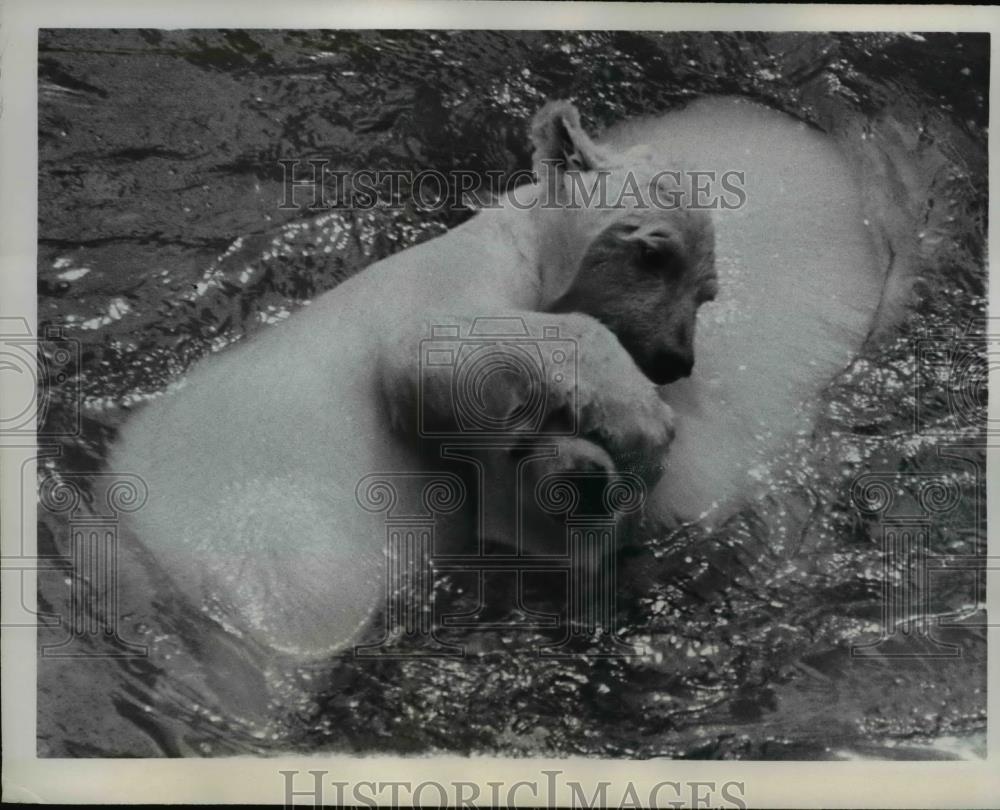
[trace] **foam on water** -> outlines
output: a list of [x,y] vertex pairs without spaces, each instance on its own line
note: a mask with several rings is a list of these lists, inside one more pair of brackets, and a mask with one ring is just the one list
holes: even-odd
[[679,413],[678,434],[667,462],[668,470],[654,497],[659,505],[684,518],[695,518],[716,506],[733,507],[765,478],[767,465],[795,434],[810,431],[820,390],[857,353],[869,331],[881,294],[884,272],[877,266],[851,167],[830,139],[791,117],[743,100],[722,98],[700,101],[675,114],[625,125],[609,134],[613,144],[647,144],[673,166],[689,171],[744,172],[746,201],[740,209],[715,211],[720,294],[715,302],[705,305],[699,314],[695,371],[691,378],[665,388],[664,395]]

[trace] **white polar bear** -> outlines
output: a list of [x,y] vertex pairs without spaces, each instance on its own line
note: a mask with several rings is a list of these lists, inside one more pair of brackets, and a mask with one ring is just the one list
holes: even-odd
[[[271,650],[305,658],[323,657],[354,642],[385,602],[385,527],[383,517],[358,506],[358,482],[371,473],[427,470],[428,462],[420,438],[422,419],[444,423],[456,416],[448,367],[423,367],[419,349],[437,325],[448,324],[467,336],[481,318],[517,320],[535,342],[555,333],[576,345],[576,372],[547,382],[544,418],[575,423],[559,440],[563,452],[554,466],[596,468],[610,473],[623,458],[651,484],[658,478],[675,425],[657,386],[691,373],[697,308],[716,294],[712,226],[707,213],[651,201],[664,167],[634,149],[617,158],[598,148],[582,130],[575,107],[554,102],[538,113],[532,129],[538,183],[516,189],[497,208],[488,208],[447,234],[383,260],[322,296],[287,321],[197,365],[179,390],[147,406],[128,421],[109,462],[111,470],[140,474],[148,485],[149,501],[135,516],[134,532],[175,584],[194,603]],[[512,414],[538,393],[500,377],[488,385],[486,410],[499,418]],[[601,177],[612,204],[574,204],[575,184]],[[492,489],[490,499],[510,496]]]

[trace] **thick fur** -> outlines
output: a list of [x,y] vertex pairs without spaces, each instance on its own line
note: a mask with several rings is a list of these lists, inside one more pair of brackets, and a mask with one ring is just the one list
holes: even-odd
[[[551,327],[578,347],[578,373],[549,385],[547,404],[556,422],[572,407],[580,420],[577,435],[561,438],[562,451],[552,468],[600,469],[612,476],[623,458],[652,485],[658,478],[675,429],[673,416],[652,379],[663,383],[690,372],[696,310],[715,293],[712,228],[707,215],[627,204],[619,208],[569,205],[573,181],[598,170],[607,171],[611,199],[630,176],[647,179],[660,168],[634,151],[612,161],[581,129],[577,110],[562,101],[541,109],[532,127],[539,184],[515,191],[522,205],[486,210],[450,233],[374,264],[280,325],[195,367],[181,390],[149,405],[128,423],[110,462],[112,470],[139,473],[148,482],[149,502],[136,516],[135,533],[191,602],[269,648],[304,658],[327,655],[355,641],[384,602],[385,517],[362,510],[355,495],[359,480],[369,474],[427,470],[436,463],[420,438],[421,417],[445,422],[452,417],[450,379],[445,371],[422,368],[419,348],[437,324],[458,325],[465,335],[477,318],[517,317],[539,341]],[[514,384],[487,389],[488,406],[500,414],[513,410],[527,393]],[[500,538],[512,527],[503,521],[480,530]],[[512,493],[491,491],[490,498],[508,498]],[[530,197],[543,204],[523,208]]]
[[[852,185],[850,168],[828,140],[780,114],[742,101],[710,100],[684,111],[622,127],[596,146],[583,131],[574,107],[561,101],[540,110],[532,128],[539,184],[514,190],[519,204],[484,210],[460,228],[369,267],[281,324],[198,365],[180,390],[148,406],[128,423],[110,461],[112,471],[140,473],[149,485],[149,502],[136,516],[135,533],[190,602],[271,649],[301,657],[320,657],[357,641],[384,603],[385,516],[360,509],[355,490],[363,475],[433,469],[440,448],[419,436],[421,406],[442,425],[451,417],[451,377],[440,368],[421,371],[420,343],[436,325],[460,326],[465,335],[477,317],[517,316],[537,340],[552,325],[580,348],[575,387],[549,386],[552,425],[558,428],[571,392],[575,398],[579,432],[556,439],[561,451],[534,470],[589,470],[611,476],[624,466],[641,472],[653,490],[650,507],[660,515],[694,518],[711,509],[723,516],[741,504],[788,440],[811,429],[821,388],[855,355],[876,321],[876,307],[891,308],[861,220],[862,200]],[[747,206],[715,215],[720,256],[716,270],[713,225],[704,213],[573,205],[574,184],[606,168],[608,198],[615,199],[629,177],[675,167],[747,171]],[[497,417],[515,411],[531,391],[511,380],[489,387],[488,406]],[[509,510],[476,527],[481,537],[504,539],[512,532]],[[494,467],[532,455],[532,447],[518,447],[508,459],[483,464],[482,477],[491,483],[510,478]],[[506,506],[519,493],[491,487],[489,501]],[[470,526],[460,519],[441,527],[461,542]],[[546,197],[557,204],[524,208],[526,200]],[[691,370],[691,376],[658,388],[650,378],[666,381]],[[699,310],[717,291],[718,302]]]

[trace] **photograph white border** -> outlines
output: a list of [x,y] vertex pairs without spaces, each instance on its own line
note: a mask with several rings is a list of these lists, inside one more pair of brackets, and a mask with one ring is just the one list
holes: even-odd
[[[36,670],[35,632],[32,628],[3,630],[0,675],[2,689],[3,801],[56,803],[283,803],[283,770],[327,770],[331,780],[480,782],[487,797],[487,782],[540,778],[542,769],[564,770],[561,782],[577,778],[591,792],[598,782],[634,783],[642,796],[662,780],[744,781],[744,798],[750,807],[1000,807],[1000,750],[997,739],[998,697],[997,693],[998,627],[988,630],[988,759],[982,762],[745,762],[617,761],[579,758],[551,760],[439,757],[410,758],[325,756],[210,759],[38,759],[35,754]],[[435,1],[354,2],[179,0],[139,3],[122,0],[5,0],[0,8],[0,316],[36,319],[37,163],[37,37],[39,28],[311,28],[592,29],[617,30],[978,31],[991,33],[990,121],[997,120],[998,7],[813,5],[478,2]],[[24,544],[26,553],[34,554],[34,513],[20,514],[20,463],[27,449],[0,447],[0,510],[4,555]],[[0,408],[33,396],[33,380],[0,390]],[[996,513],[997,449],[988,452],[988,515]],[[990,244],[995,244],[998,200],[995,175],[990,182]],[[20,593],[6,587],[0,596],[5,616],[19,609]],[[1000,615],[996,572],[989,576],[988,608],[990,616]],[[567,807],[571,797],[565,792],[558,796],[520,799],[525,805],[547,800]],[[989,527],[989,553],[998,555],[996,520]],[[989,403],[990,419],[1000,418],[999,396]],[[26,571],[24,593],[34,593],[33,576]],[[991,283],[990,313],[997,315],[996,291]],[[989,162],[995,166],[997,154],[991,137]],[[991,369],[991,387],[997,384],[996,369]]]

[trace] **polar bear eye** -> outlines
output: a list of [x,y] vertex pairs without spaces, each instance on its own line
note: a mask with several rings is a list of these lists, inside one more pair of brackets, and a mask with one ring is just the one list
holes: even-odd
[[680,258],[675,247],[671,242],[664,240],[650,240],[640,242],[639,254],[642,266],[652,271],[673,271],[680,265]]
[[640,226],[631,223],[621,226],[620,237],[626,244],[631,244],[638,267],[648,271],[671,276],[679,274],[683,268],[682,249],[675,234],[669,229],[659,224]]

